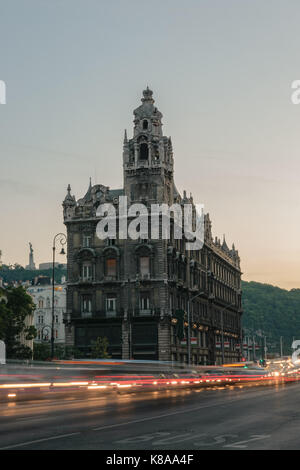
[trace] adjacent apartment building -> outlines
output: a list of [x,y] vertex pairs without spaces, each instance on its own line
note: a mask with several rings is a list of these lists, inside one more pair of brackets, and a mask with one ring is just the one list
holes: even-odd
[[99,336],[107,337],[112,358],[129,358],[188,362],[187,338],[190,327],[191,362],[195,364],[217,364],[239,360],[241,356],[241,275],[239,255],[233,244],[230,249],[224,239],[213,238],[209,214],[204,214],[204,244],[200,250],[187,251],[186,238],[176,239],[172,230],[168,239],[152,239],[150,231],[135,239],[108,238],[104,240],[95,235],[98,221],[97,210],[100,204],[107,203],[113,205],[118,213],[120,196],[127,196],[128,206],[134,203],[140,203],[149,208],[153,204],[190,204],[194,207],[193,197],[185,192],[179,194],[174,181],[174,158],[171,138],[162,134],[162,115],[155,105],[152,91],[148,88],[143,92],[142,103],[134,112],[133,138],[129,139],[125,130],[123,149],[123,187],[116,190],[101,184],[92,186],[91,182],[84,197],[78,200],[73,196],[69,185],[63,205],[64,222],[67,230],[68,249],[67,264],[68,273],[66,323],[66,344],[75,346],[89,357],[92,341]]
[[[34,342],[41,343],[50,343],[51,338],[52,320],[52,285],[49,278],[48,278],[48,282],[38,282],[42,279],[37,278],[37,283],[27,289],[28,293],[31,295],[36,306],[34,313],[33,324],[38,332]],[[65,330],[64,317],[66,310],[66,284],[57,284],[54,288],[54,343],[57,345],[65,345]]]

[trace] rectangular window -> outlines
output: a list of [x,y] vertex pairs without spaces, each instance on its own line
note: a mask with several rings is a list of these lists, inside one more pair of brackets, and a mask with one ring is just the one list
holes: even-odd
[[150,309],[150,301],[149,297],[145,296],[142,296],[141,299],[140,306],[142,310],[146,310]]
[[151,314],[150,299],[150,294],[147,292],[142,292],[140,295],[140,309],[141,313],[146,314]]
[[149,257],[140,257],[140,273],[142,276],[151,274],[150,273],[150,261]]
[[106,311],[109,312],[116,312],[116,297],[115,297],[109,296],[111,297],[107,297],[106,302]]
[[91,317],[92,315],[92,300],[91,296],[85,295],[82,298],[81,309],[82,317]]
[[107,259],[106,264],[106,265],[107,276],[116,276],[117,272],[117,266],[116,259]]
[[83,238],[83,247],[87,248],[91,246],[91,236],[89,235],[84,235]]
[[91,264],[84,264],[82,268],[82,278],[85,279],[91,279],[92,277],[92,268]]
[[82,304],[82,309],[83,313],[90,313],[92,310],[92,302],[90,297],[83,297]]

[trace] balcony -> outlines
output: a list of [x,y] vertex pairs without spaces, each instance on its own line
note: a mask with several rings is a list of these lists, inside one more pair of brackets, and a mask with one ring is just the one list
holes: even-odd
[[82,319],[91,319],[95,320],[100,319],[121,318],[124,316],[124,308],[120,308],[122,309],[106,311],[108,310],[101,310],[89,312],[83,312],[75,314],[72,315],[72,319],[77,319],[75,320]]
[[117,313],[117,311],[115,310],[107,310],[105,313],[106,318],[114,318],[118,316]]
[[93,282],[93,278],[91,277],[79,277],[79,283],[86,284],[92,283]]
[[103,281],[108,282],[117,281],[117,276],[115,275],[106,275],[105,277],[104,275]]
[[92,312],[81,312],[81,317],[84,318],[92,318],[93,314]]
[[160,308],[152,308],[144,309],[138,308],[136,309],[130,310],[129,313],[130,316],[139,317],[151,317],[155,316],[160,315]]

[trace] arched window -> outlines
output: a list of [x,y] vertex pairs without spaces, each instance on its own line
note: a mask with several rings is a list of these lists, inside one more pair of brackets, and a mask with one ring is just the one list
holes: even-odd
[[149,151],[147,143],[142,143],[140,146],[140,160],[148,160]]
[[143,129],[146,130],[148,129],[148,122],[149,121],[145,120],[143,122]]

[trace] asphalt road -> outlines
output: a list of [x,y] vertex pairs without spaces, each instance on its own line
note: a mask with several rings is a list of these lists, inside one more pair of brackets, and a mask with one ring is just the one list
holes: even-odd
[[135,449],[152,450],[174,449],[178,450],[231,449],[300,449],[300,383],[277,386],[233,387],[220,389],[164,391],[160,392],[108,394],[104,397],[75,395],[63,398],[14,403],[0,403],[0,449],[100,449],[131,450]]

